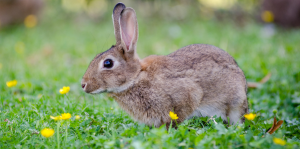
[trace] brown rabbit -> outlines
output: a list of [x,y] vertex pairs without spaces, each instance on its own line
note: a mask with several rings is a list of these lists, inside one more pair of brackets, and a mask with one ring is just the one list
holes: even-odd
[[116,44],[106,51],[97,55],[92,61],[82,79],[82,87],[85,92],[92,94],[106,92],[115,98],[118,104],[136,120],[140,122],[158,127],[165,123],[168,125],[171,121],[169,114],[171,110],[178,115],[178,123],[182,122],[186,119],[196,116],[220,116],[227,123],[227,116],[232,124],[244,122],[243,115],[248,111],[248,105],[246,93],[247,89],[245,77],[242,70],[238,66],[234,59],[226,52],[214,46],[202,44],[197,44],[186,46],[167,56],[159,56],[153,55],[139,60],[136,50],[138,35],[138,25],[134,9],[130,8],[126,8],[124,4],[118,2],[113,11],[113,20],[116,40]]

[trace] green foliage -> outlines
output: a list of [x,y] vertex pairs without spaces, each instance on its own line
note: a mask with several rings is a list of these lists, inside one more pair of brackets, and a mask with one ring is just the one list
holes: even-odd
[[[219,22],[215,20],[196,18],[186,18],[186,22],[156,18],[145,18],[138,15],[140,35],[137,51],[141,58],[151,54],[168,54],[184,46],[195,43],[211,44],[220,47],[232,55],[243,70],[248,81],[258,81],[268,73],[272,73],[271,79],[257,89],[249,89],[248,96],[250,111],[257,114],[256,118],[243,124],[232,125],[224,124],[220,118],[194,118],[179,124],[177,129],[171,128],[169,132],[164,125],[159,128],[154,128],[137,123],[120,108],[115,101],[103,94],[99,95],[88,95],[83,92],[80,85],[81,79],[89,63],[95,55],[107,49],[115,42],[111,18],[107,15],[99,22],[81,21],[85,18],[69,18],[64,15],[58,15],[61,11],[55,12],[47,10],[44,18],[35,28],[29,29],[22,26],[18,26],[2,29],[0,33],[0,62],[3,66],[0,70],[0,148],[57,148],[56,134],[59,133],[60,139],[60,147],[65,148],[179,148],[300,148],[300,90],[300,51],[299,46],[300,30],[283,30],[276,28],[277,32],[271,37],[262,36],[263,25],[249,21],[245,26],[239,27],[231,22]],[[41,137],[40,130],[47,127],[56,129],[56,122],[49,117],[56,116],[62,113],[71,113],[73,117],[67,123],[63,123],[60,132],[55,132],[54,136],[48,139]],[[272,126],[274,116],[284,121],[283,125],[272,135],[264,133]],[[60,95],[58,90],[64,86],[70,86],[71,90],[67,95]],[[4,82],[14,79],[18,80],[18,85],[9,89]],[[273,141],[274,136],[287,141],[285,146],[276,145]],[[76,120],[74,115],[80,115],[80,119]],[[54,20],[47,20],[47,18],[57,18]],[[67,138],[65,134],[66,128],[68,132]],[[171,33],[176,30],[176,34]]]

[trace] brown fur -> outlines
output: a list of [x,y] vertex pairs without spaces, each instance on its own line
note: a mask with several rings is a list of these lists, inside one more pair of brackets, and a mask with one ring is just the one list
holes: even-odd
[[156,61],[161,57],[156,55],[152,55],[150,56],[149,56],[145,58],[140,61],[141,66],[141,70],[144,71],[149,67],[147,66],[151,66],[152,63]]
[[[230,123],[243,122],[242,117],[248,110],[248,105],[246,93],[246,81],[243,73],[234,60],[228,53],[214,46],[201,44],[197,44],[186,46],[167,56],[150,56],[140,60],[137,55],[135,47],[137,40],[138,32],[137,23],[129,17],[119,24],[132,21],[130,24],[136,25],[128,28],[128,24],[124,25],[125,27],[121,29],[121,39],[123,41],[122,35],[126,36],[126,31],[131,31],[132,38],[132,44],[122,41],[116,42],[121,44],[114,46],[107,51],[97,56],[91,63],[83,78],[82,83],[85,84],[84,90],[88,93],[92,93],[109,92],[110,95],[115,98],[118,104],[137,121],[158,127],[163,124],[169,124],[171,120],[168,113],[172,111],[177,114],[179,118],[177,121],[179,123],[194,116],[215,116],[214,115],[221,116],[223,120],[227,122],[227,117],[230,117]],[[102,61],[109,58],[113,59],[117,66],[110,69],[102,68]],[[126,8],[121,12],[136,16],[134,10]],[[124,28],[125,33],[122,32]]]

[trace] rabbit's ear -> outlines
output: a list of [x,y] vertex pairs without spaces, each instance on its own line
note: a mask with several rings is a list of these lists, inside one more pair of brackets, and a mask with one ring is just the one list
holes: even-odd
[[138,27],[136,15],[134,9],[130,8],[126,8],[122,11],[120,19],[120,28],[122,45],[125,51],[131,53],[135,53],[136,46],[138,38]]
[[113,19],[114,28],[114,32],[116,40],[116,45],[122,44],[121,43],[121,38],[120,29],[120,25],[119,20],[120,22],[120,18],[121,12],[127,7],[122,3],[117,3],[114,8],[113,11],[112,19]]

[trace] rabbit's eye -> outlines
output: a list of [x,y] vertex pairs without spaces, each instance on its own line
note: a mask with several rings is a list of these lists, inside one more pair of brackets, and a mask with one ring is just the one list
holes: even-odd
[[113,61],[110,59],[106,59],[103,64],[104,67],[107,68],[112,68],[113,66]]

